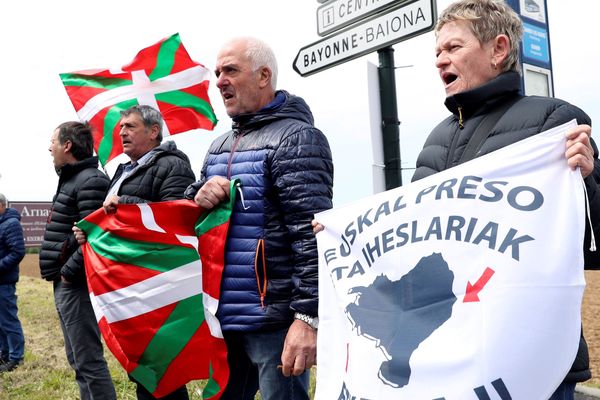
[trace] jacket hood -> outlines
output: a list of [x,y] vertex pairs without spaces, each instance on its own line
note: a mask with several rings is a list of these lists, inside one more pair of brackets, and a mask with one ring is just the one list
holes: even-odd
[[190,162],[188,156],[182,151],[178,149],[176,144],[173,140],[169,140],[164,142],[159,146],[151,150],[152,154],[153,153],[148,161],[148,164],[151,164],[155,158],[159,157],[166,153],[177,157],[182,159],[188,163]]
[[519,93],[521,86],[520,76],[518,72],[513,71],[509,71],[501,74],[495,78],[476,88],[469,90],[447,97],[444,104],[453,115],[459,115],[459,107],[464,119],[467,119],[475,114],[480,110],[487,109],[496,105],[499,101],[503,101],[508,96],[513,96]]
[[21,220],[21,216],[19,212],[16,209],[12,208],[7,208],[4,213],[0,216],[0,223],[10,219],[16,219],[19,221]]
[[245,114],[234,117],[232,127],[234,129],[245,127],[250,127],[257,124],[261,125],[276,120],[287,118],[295,119],[311,125],[315,122],[311,111],[308,105],[301,97],[293,95],[284,90],[280,90],[275,93],[275,99],[268,105],[254,114]]

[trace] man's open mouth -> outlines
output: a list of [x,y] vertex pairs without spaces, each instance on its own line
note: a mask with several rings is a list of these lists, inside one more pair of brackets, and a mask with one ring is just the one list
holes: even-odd
[[458,77],[457,75],[450,73],[443,73],[442,76],[442,78],[445,84],[448,85],[454,82]]

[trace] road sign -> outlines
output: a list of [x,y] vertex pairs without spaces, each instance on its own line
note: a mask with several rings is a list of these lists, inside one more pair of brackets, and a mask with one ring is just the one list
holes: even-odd
[[10,202],[9,206],[17,210],[21,216],[21,223],[23,230],[24,238],[26,247],[40,247],[43,241],[46,224],[51,213],[52,202],[24,202],[18,201],[16,202]]
[[293,63],[294,70],[302,76],[307,76],[345,62],[359,57],[363,55],[432,30],[436,20],[436,0],[417,0],[409,3],[403,3],[399,6],[388,9],[385,14],[376,15],[359,24],[304,47],[298,53]]
[[408,0],[381,0],[377,1],[349,0],[333,0],[321,6],[317,9],[317,32],[319,36],[323,36],[349,25],[354,22],[373,14],[389,6],[406,2]]

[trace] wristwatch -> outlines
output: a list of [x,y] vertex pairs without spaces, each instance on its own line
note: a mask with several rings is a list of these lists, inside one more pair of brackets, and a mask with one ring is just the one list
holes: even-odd
[[301,313],[297,312],[294,314],[294,318],[302,321],[306,323],[312,328],[316,330],[318,329],[319,320],[318,317],[314,317]]

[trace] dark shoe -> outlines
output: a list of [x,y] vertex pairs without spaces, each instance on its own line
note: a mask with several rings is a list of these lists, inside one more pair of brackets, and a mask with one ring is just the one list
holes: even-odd
[[0,366],[0,373],[12,371],[18,367],[22,362],[22,360],[10,360],[5,363],[1,365]]

